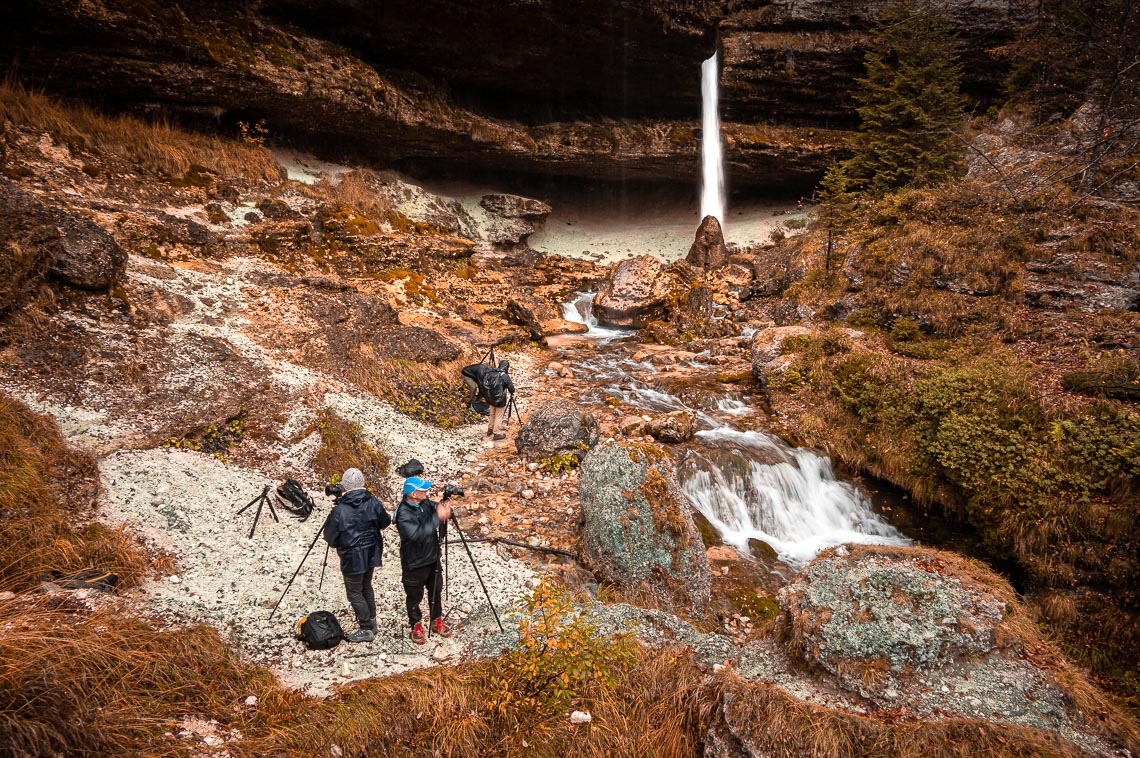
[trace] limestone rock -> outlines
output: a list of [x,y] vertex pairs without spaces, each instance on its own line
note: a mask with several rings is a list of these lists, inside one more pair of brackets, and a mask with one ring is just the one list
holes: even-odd
[[518,218],[542,221],[552,212],[551,206],[541,201],[516,195],[506,194],[490,194],[482,196],[479,205],[490,213],[507,218]]
[[517,434],[515,440],[516,448],[520,454],[532,459],[563,454],[574,454],[580,458],[592,447],[597,444],[599,433],[598,422],[592,414],[574,405],[562,402],[547,402],[531,412]]
[[669,457],[652,446],[603,443],[592,450],[584,459],[579,479],[579,496],[585,522],[582,535],[583,560],[600,579],[631,590],[650,593],[668,606],[696,617],[703,616],[710,604],[710,572],[704,546],[691,515],[691,506],[677,484]]
[[528,328],[533,339],[541,339],[545,337],[560,334],[583,333],[589,330],[587,325],[563,319],[552,304],[540,298],[520,293],[509,297],[507,303],[507,312],[512,321]]
[[94,222],[57,210],[54,214],[60,235],[60,244],[50,271],[53,276],[66,283],[83,289],[96,290],[107,289],[120,279],[125,269],[128,256],[126,252],[108,232]]
[[650,254],[622,261],[615,265],[605,283],[593,300],[593,314],[601,322],[621,326],[641,326],[650,321],[662,319],[666,313],[666,303],[671,293],[684,284],[676,269],[666,270],[658,259]]
[[646,431],[655,439],[660,442],[673,443],[685,442],[692,438],[696,429],[696,412],[692,410],[680,410],[657,417],[646,425]]
[[894,700],[902,689],[897,678],[941,669],[960,660],[981,657],[999,649],[1012,636],[1004,623],[1012,594],[1002,581],[980,565],[921,548],[840,547],[822,553],[791,583],[779,591],[778,600],[792,629],[794,649],[809,661],[835,675],[842,686],[883,704]]
[[697,230],[694,241],[687,254],[685,260],[691,265],[709,270],[722,268],[728,261],[729,257],[720,223],[715,216],[705,216]]

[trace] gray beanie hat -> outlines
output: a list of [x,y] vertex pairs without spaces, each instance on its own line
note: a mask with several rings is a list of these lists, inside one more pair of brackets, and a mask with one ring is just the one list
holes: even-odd
[[364,489],[365,485],[364,477],[361,471],[355,468],[350,468],[343,473],[341,480],[346,492],[360,489]]

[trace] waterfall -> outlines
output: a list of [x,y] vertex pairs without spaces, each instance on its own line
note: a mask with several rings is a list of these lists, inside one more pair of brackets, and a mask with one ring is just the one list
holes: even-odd
[[595,292],[578,292],[574,301],[562,304],[562,315],[565,320],[575,323],[585,324],[588,328],[586,335],[588,337],[606,340],[630,335],[632,330],[613,328],[599,327],[597,319],[592,315],[592,308]]
[[718,53],[703,62],[701,67],[702,79],[702,175],[701,218],[711,215],[717,218],[723,229],[725,224],[724,203],[724,183],[720,123],[718,109],[718,78],[719,74]]
[[806,449],[789,447],[778,438],[755,430],[741,431],[725,426],[697,433],[707,447],[693,452],[684,462],[679,473],[684,493],[715,527],[726,542],[746,551],[748,539],[757,538],[770,545],[783,561],[799,566],[811,560],[821,550],[841,543],[908,544],[908,540],[873,512],[865,496],[853,486],[837,480],[828,459]]

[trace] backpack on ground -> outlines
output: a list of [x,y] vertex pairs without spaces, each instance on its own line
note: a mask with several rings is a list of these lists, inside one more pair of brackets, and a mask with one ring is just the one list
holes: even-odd
[[306,520],[315,507],[312,499],[304,489],[300,483],[293,479],[288,479],[276,488],[277,499],[280,505],[290,512],[301,517],[302,521]]
[[338,645],[344,638],[343,630],[335,616],[327,611],[318,611],[301,618],[297,623],[297,637],[311,650],[321,650],[330,649]]
[[507,401],[504,379],[505,372],[495,368],[484,371],[479,380],[480,392],[490,405],[498,408],[506,405]]

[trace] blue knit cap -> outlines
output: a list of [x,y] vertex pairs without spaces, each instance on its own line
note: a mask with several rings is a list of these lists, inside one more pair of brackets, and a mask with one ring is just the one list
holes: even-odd
[[426,491],[431,488],[432,482],[423,479],[418,477],[411,477],[406,479],[403,485],[403,495],[407,495],[416,491]]

